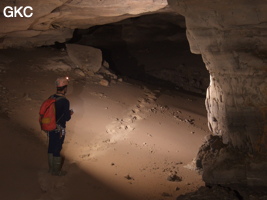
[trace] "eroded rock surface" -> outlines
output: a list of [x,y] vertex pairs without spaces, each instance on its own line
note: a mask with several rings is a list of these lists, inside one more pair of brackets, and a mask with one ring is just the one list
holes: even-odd
[[[214,135],[221,136],[223,143],[228,146],[222,149],[218,154],[207,162],[207,158],[213,155],[209,150],[202,162],[205,176],[203,176],[205,182],[219,184],[240,183],[246,185],[262,185],[267,186],[266,160],[267,150],[267,78],[266,64],[267,62],[267,49],[266,45],[267,41],[266,35],[267,31],[267,6],[266,1],[255,0],[257,1],[244,0],[223,1],[203,0],[200,5],[198,0],[169,0],[170,5],[178,12],[182,14],[186,17],[187,34],[191,47],[191,51],[198,54],[202,54],[203,59],[210,73],[211,82],[207,92],[206,104],[208,115],[209,126]],[[224,179],[221,173],[224,169],[229,171],[233,174],[238,174],[238,181],[234,175]],[[244,160],[244,162],[235,162],[240,159]],[[229,165],[225,169],[225,164]],[[229,157],[226,156],[228,151]]]
[[50,0],[46,1],[40,0],[20,0],[16,1],[10,0],[4,0],[0,2],[0,10],[3,11],[6,6],[16,7],[25,6],[31,6],[33,9],[33,16],[29,18],[21,17],[12,18],[7,18],[3,15],[0,15],[0,48],[17,47],[25,46],[28,47],[46,45],[51,45],[56,42],[64,42],[72,37],[73,30],[76,28],[88,28],[95,25],[105,24],[114,22],[144,13],[157,11],[166,7],[167,5],[167,0],[145,0],[140,3],[140,1],[110,0]]

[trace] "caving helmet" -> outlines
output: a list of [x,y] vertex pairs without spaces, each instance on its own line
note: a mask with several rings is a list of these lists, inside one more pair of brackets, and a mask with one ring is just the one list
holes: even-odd
[[69,83],[69,78],[67,77],[61,77],[57,78],[57,79],[55,83],[56,83],[56,86],[57,88],[67,86]]

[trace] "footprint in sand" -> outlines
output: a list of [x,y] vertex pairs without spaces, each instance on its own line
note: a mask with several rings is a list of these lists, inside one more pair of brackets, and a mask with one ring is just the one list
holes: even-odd
[[129,111],[124,118],[120,119],[117,119],[110,124],[106,126],[106,132],[111,135],[110,143],[111,142],[115,142],[118,140],[122,140],[126,138],[128,133],[132,131],[136,128],[136,122],[145,118],[146,118],[148,112],[154,107],[155,107],[155,102],[157,99],[157,93],[159,93],[159,91],[154,91],[154,92],[146,88],[144,88],[144,97],[139,99],[138,100],[137,104],[134,105],[134,107],[130,108]]

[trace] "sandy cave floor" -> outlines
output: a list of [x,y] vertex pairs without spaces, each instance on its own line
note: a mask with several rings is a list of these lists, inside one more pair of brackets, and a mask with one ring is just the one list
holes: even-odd
[[[110,86],[106,87],[99,84],[100,76],[81,77],[74,73],[65,52],[49,48],[41,48],[29,50],[0,50],[0,80],[1,110],[0,119],[1,135],[0,172],[1,176],[0,189],[1,199],[9,200],[25,200],[34,199],[38,200],[107,199],[114,200],[122,199],[153,200],[174,199],[179,195],[194,191],[204,184],[200,176],[194,169],[194,161],[199,147],[203,144],[205,137],[210,134],[208,130],[204,98],[158,87],[145,85],[139,82],[113,81]],[[70,76],[71,82],[67,96],[75,113],[71,121],[67,125],[67,133],[62,153],[65,158],[63,169],[69,173],[63,177],[55,177],[47,174],[47,138],[45,133],[41,132],[38,123],[38,113],[40,105],[48,96],[54,93],[54,82],[57,77],[66,75]]]

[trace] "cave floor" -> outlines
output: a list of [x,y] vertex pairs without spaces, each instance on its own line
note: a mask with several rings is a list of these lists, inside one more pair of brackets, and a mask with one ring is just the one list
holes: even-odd
[[[203,97],[187,94],[175,90],[148,85],[135,81],[130,82],[115,80],[111,81],[110,86],[104,86],[100,84],[102,77],[97,75],[83,77],[75,73],[64,51],[48,48],[37,48],[39,49],[16,50],[0,50],[0,90],[1,100],[0,105],[1,149],[1,158],[5,162],[0,166],[1,180],[1,199],[37,199],[41,200],[54,199],[136,199],[140,200],[157,199],[172,199],[182,194],[195,191],[204,185],[200,175],[194,170],[194,160],[200,147],[209,133],[207,126],[206,112]],[[47,174],[47,135],[39,130],[38,115],[40,104],[50,95],[54,93],[54,81],[59,76],[69,76],[71,81],[67,95],[74,113],[71,121],[67,123],[67,133],[62,153],[65,158],[63,169],[69,173],[63,177],[55,177]]]

